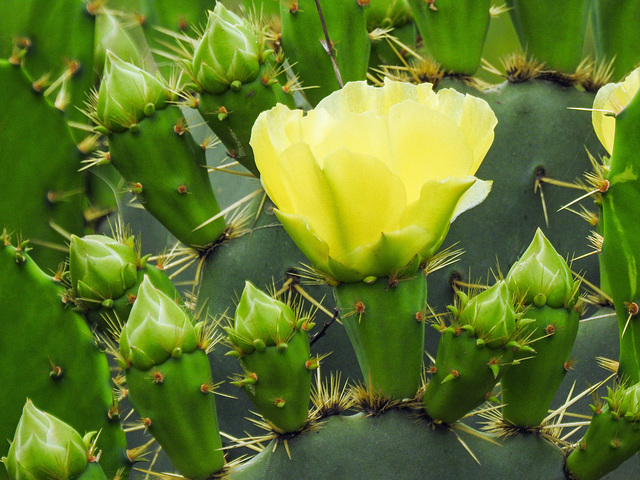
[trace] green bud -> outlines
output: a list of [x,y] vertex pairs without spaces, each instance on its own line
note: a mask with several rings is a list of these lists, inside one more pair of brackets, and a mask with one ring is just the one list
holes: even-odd
[[487,346],[491,348],[496,348],[506,344],[515,332],[516,328],[516,315],[511,296],[505,281],[501,281],[470,299],[460,314],[460,324],[472,326],[476,335],[485,341]]
[[124,131],[135,125],[145,117],[145,111],[149,111],[148,104],[152,104],[156,110],[161,109],[166,106],[171,97],[169,90],[157,76],[152,75],[138,67],[123,61],[110,51],[107,51],[103,79],[99,88],[95,116],[96,122],[113,131]]
[[125,360],[139,370],[146,370],[155,365],[159,365],[172,356],[193,352],[198,346],[196,332],[187,313],[181,308],[167,295],[153,286],[149,278],[145,276],[139,288],[137,297],[132,308],[127,324],[122,330],[120,337],[120,351]]
[[102,235],[88,235],[82,238],[72,235],[70,242],[69,267],[71,283],[77,297],[85,301],[88,308],[97,309],[107,301],[119,298],[137,282],[137,274],[138,256],[134,248],[132,238],[126,244]]
[[250,82],[256,78],[260,69],[259,55],[260,51],[260,44],[248,21],[227,10],[221,3],[217,3],[213,11],[209,15],[206,29],[203,36],[197,41],[194,51],[193,60],[189,67],[194,78],[205,91],[212,94],[220,94],[227,90],[233,82],[238,81],[242,83]]
[[576,292],[570,269],[566,262],[557,252],[539,228],[533,240],[518,262],[512,266],[506,278],[509,288],[519,296],[523,296],[526,305],[534,303],[538,306],[542,299],[546,296],[546,305],[555,308],[565,307],[572,299]]
[[292,309],[287,305],[270,297],[247,281],[239,303],[235,311],[234,328],[226,329],[232,344],[245,353],[250,353],[256,350],[263,350],[268,346],[276,346],[288,342],[296,331],[296,316]]
[[618,387],[613,390],[609,389],[608,397],[604,398],[607,402],[611,411],[615,413],[617,417],[623,417],[632,422],[640,422],[640,383],[637,383],[629,387]]
[[9,476],[13,480],[48,480],[53,478],[63,480],[77,476],[84,472],[88,463],[88,449],[84,442],[83,438],[74,428],[55,417],[36,408],[28,398],[6,458],[2,458]]

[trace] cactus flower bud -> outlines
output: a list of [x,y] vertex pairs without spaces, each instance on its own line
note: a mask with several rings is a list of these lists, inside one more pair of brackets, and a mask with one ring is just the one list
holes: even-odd
[[615,412],[618,417],[623,417],[628,420],[634,422],[640,421],[640,382],[626,388],[620,387],[614,389],[608,388],[608,396],[603,398],[609,406],[610,411]]
[[103,79],[99,89],[94,117],[97,122],[109,130],[122,132],[135,125],[146,116],[152,115],[155,110],[161,108],[170,98],[169,90],[158,77],[152,75],[138,67],[123,61],[110,51],[107,51]]
[[227,90],[233,81],[244,83],[251,81],[257,77],[260,67],[259,55],[260,45],[248,22],[225,8],[222,4],[218,3],[209,15],[206,29],[204,34],[198,41],[195,47],[192,63],[190,69],[198,84],[206,91],[212,94],[220,94]]
[[505,281],[500,281],[490,288],[471,298],[460,314],[460,325],[471,325],[476,335],[484,341],[489,348],[497,348],[507,343],[516,330],[516,315],[511,296]]
[[80,475],[85,471],[88,461],[87,455],[88,449],[84,439],[74,428],[55,417],[36,408],[28,398],[25,405],[7,456],[3,460],[9,476],[13,480],[47,480],[52,478],[63,480]]
[[141,284],[127,323],[123,328],[120,337],[120,350],[126,362],[141,370],[146,370],[163,362],[170,357],[177,357],[184,353],[195,351],[198,343],[195,329],[190,320],[189,316],[168,296],[154,287],[146,275]]
[[288,305],[272,298],[247,281],[239,303],[236,309],[234,327],[226,329],[233,345],[246,353],[252,353],[255,349],[262,350],[267,346],[277,346],[288,341],[294,333],[296,328],[296,315]]
[[630,73],[622,82],[606,84],[599,89],[594,100],[592,115],[592,123],[595,131],[598,138],[610,155],[613,151],[616,122],[615,116],[627,106],[640,87],[640,67]]
[[70,243],[69,266],[71,282],[76,295],[86,302],[87,307],[91,309],[98,309],[104,300],[120,298],[126,290],[134,285],[137,280],[138,255],[132,246],[102,235],[88,235],[82,238],[72,235]]
[[577,291],[570,269],[566,262],[557,252],[539,228],[537,230],[533,240],[520,259],[511,268],[506,278],[509,288],[520,297],[524,297],[524,303],[528,305],[533,304],[537,306],[547,305],[553,308],[566,307],[574,298]]

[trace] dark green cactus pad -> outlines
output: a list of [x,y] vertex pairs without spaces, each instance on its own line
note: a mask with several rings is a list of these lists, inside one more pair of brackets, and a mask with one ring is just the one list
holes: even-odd
[[142,205],[160,221],[178,239],[189,246],[206,247],[215,241],[223,231],[225,226],[223,217],[197,228],[220,212],[206,169],[205,151],[195,143],[186,129],[186,124],[178,107],[169,106],[140,122],[139,127],[135,133],[130,130],[120,133],[112,133],[109,137],[109,150],[112,162],[128,182]]
[[[129,466],[125,456],[126,440],[118,419],[112,408],[111,378],[106,356],[101,352],[83,318],[63,303],[64,287],[41,271],[25,251],[3,243],[0,247],[0,309],[2,313],[0,325],[0,364],[4,388],[0,401],[0,439],[12,438],[26,399],[29,398],[41,408],[71,425],[82,434],[89,431],[101,431],[97,447],[103,451],[100,463],[109,477],[113,476],[118,468]],[[6,455],[9,443],[1,442],[0,455]],[[6,478],[6,471],[0,468],[0,478]]]
[[[281,0],[280,5],[280,13],[282,21],[282,45],[286,56],[302,83],[303,88],[310,87],[304,93],[309,102],[314,106],[323,98],[339,88],[334,68],[329,55],[324,33],[314,0]],[[350,81],[365,80],[366,76],[371,46],[366,27],[365,11],[368,1],[358,0],[329,0],[322,3],[323,16],[343,83]]]
[[222,469],[224,465],[224,457],[218,427],[215,401],[213,396],[211,374],[206,354],[200,350],[189,353],[184,353],[178,358],[171,358],[145,372],[132,367],[126,370],[126,379],[129,392],[129,398],[137,414],[172,461],[173,465],[181,474],[194,479],[202,479]]
[[[95,20],[90,10],[90,3],[83,0],[62,0],[45,6],[40,1],[7,0],[0,3],[0,58],[9,58],[12,54],[14,39],[19,38],[18,43],[22,47],[26,38],[28,43],[25,53],[20,60],[30,80],[37,82],[45,75],[49,75],[48,79],[43,85],[43,91],[67,72],[67,79],[61,86],[69,94],[65,109],[66,119],[86,124],[87,120],[82,111],[86,95],[93,84],[93,61]],[[58,89],[47,97],[52,104],[56,101]],[[84,137],[84,133],[77,130],[77,139]]]
[[[416,419],[412,411],[390,410],[379,416],[369,417],[363,414],[328,417],[318,428],[288,440],[288,451],[281,442],[274,451],[272,444],[245,465],[232,470],[228,476],[230,480],[269,480],[277,478],[294,478],[302,480],[331,480],[342,478],[357,480],[383,479],[406,480],[424,479],[429,480],[473,478],[510,480],[531,479],[564,480],[562,451],[537,435],[519,436],[498,440],[501,446],[489,442],[481,433],[479,437],[462,432],[455,433],[442,429],[432,429],[427,424]],[[465,442],[478,458],[478,464],[459,442],[457,435]]]
[[[83,209],[83,178],[77,171],[80,165],[80,154],[71,138],[63,117],[40,96],[34,92],[22,71],[4,60],[0,60],[0,89],[3,93],[0,111],[0,166],[5,173],[0,176],[0,227],[27,238],[64,247],[64,239],[50,225],[54,223],[70,233],[80,234],[84,226]],[[37,246],[32,253],[37,262],[47,271],[53,271],[65,258],[65,252]],[[25,131],[38,132],[29,140],[23,135]]]
[[531,347],[536,351],[535,355],[526,355],[528,358],[517,364],[512,365],[505,373],[501,380],[502,392],[501,400],[504,405],[502,410],[505,421],[521,427],[535,427],[546,417],[558,387],[571,367],[570,358],[574,341],[578,330],[578,311],[561,308],[554,309],[548,306],[539,307],[531,306],[525,313],[526,318],[536,321],[527,328],[535,330],[529,340]]
[[[493,180],[492,191],[483,203],[458,218],[452,224],[444,246],[455,243],[466,252],[460,261],[428,276],[430,288],[429,304],[439,311],[443,311],[452,294],[448,285],[452,275],[474,282],[480,279],[486,281],[489,270],[495,271],[498,264],[505,273],[528,245],[539,226],[561,256],[570,258],[589,252],[586,238],[593,227],[576,215],[566,210],[558,210],[581,195],[580,191],[548,184],[542,185],[549,221],[546,225],[540,193],[534,190],[536,177],[544,176],[572,183],[591,168],[585,147],[596,157],[604,152],[593,130],[590,113],[572,110],[568,107],[592,108],[594,94],[542,80],[532,80],[519,84],[505,83],[483,94],[476,93],[487,100],[498,117],[494,142],[476,175],[480,179]],[[572,266],[574,271],[583,272],[589,281],[598,285],[598,265],[596,256],[592,255],[575,262]],[[595,210],[589,200],[585,200],[585,207]],[[579,210],[579,206],[573,205],[572,209]]]

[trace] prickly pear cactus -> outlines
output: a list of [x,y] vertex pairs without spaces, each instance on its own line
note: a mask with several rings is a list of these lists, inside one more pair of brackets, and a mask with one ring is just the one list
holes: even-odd
[[3,462],[9,478],[118,478],[151,474],[198,479],[479,478],[571,480],[638,477],[638,378],[636,263],[638,71],[627,75],[640,58],[635,31],[640,2],[508,0],[506,7],[484,0],[304,0],[184,1],[65,0],[54,6],[10,0],[0,4],[0,162],[0,227],[5,228],[0,247],[0,365],[10,393],[2,397]]

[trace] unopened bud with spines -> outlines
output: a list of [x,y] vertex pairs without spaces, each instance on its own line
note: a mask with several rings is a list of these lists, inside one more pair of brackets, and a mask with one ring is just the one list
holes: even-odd
[[139,258],[133,247],[133,238],[129,239],[124,243],[102,235],[88,235],[82,238],[72,235],[70,242],[69,267],[72,286],[75,294],[88,309],[98,309],[106,299],[118,299],[136,283]]
[[547,305],[553,308],[572,307],[576,300],[578,289],[574,281],[568,264],[557,252],[553,246],[544,235],[542,231],[538,228],[533,240],[518,262],[514,264],[507,275],[506,280],[510,289],[523,299],[524,304],[534,304],[539,307]]
[[293,432],[302,428],[307,422],[310,390],[311,370],[317,367],[317,362],[310,362],[310,343],[306,331],[314,325],[305,318],[297,319],[294,311],[286,304],[272,298],[255,287],[248,281],[236,310],[234,326],[225,329],[229,337],[229,342],[233,348],[230,354],[238,358],[245,372],[234,384],[243,388],[260,413],[277,432]]
[[103,79],[98,92],[95,110],[92,115],[97,123],[108,131],[122,132],[136,126],[139,121],[148,116],[152,116],[157,109],[164,108],[172,98],[170,90],[158,76],[154,76],[138,67],[123,61],[111,52],[107,50]]
[[48,480],[52,478],[63,480],[78,476],[84,472],[88,463],[89,445],[95,432],[88,434],[83,438],[73,427],[53,416],[36,408],[28,399],[25,405],[7,456],[2,459],[10,478],[14,480]]
[[140,287],[128,321],[121,331],[120,338],[120,352],[126,363],[131,364],[136,368],[142,370],[147,370],[153,366],[160,364],[171,357],[177,358],[184,353],[194,352],[198,345],[198,341],[195,329],[191,322],[189,315],[171,298],[153,286],[146,276]]
[[209,15],[206,29],[202,37],[197,41],[192,60],[188,68],[195,80],[202,89],[212,94],[220,94],[227,90],[233,82],[238,81],[244,83],[250,82],[258,76],[260,69],[260,44],[248,21],[228,10],[219,2]]

